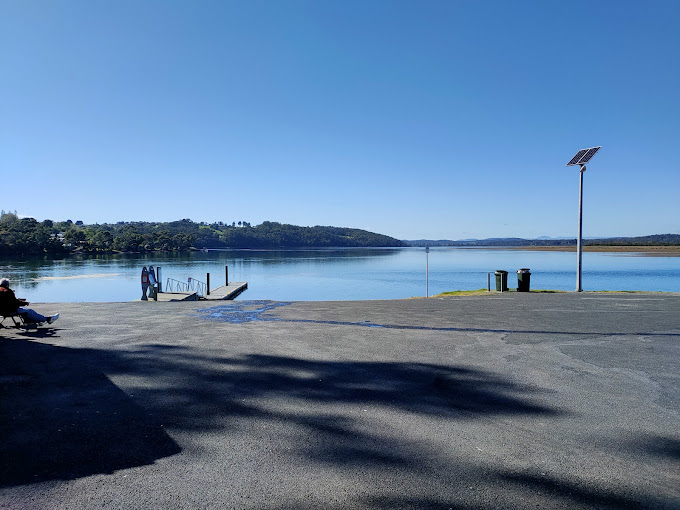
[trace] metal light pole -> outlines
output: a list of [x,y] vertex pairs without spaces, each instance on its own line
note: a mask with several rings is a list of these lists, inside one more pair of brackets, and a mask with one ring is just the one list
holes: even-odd
[[577,269],[576,292],[582,292],[582,222],[583,200],[583,175],[586,170],[586,165],[580,165],[580,174],[579,197],[579,219],[577,245]]
[[425,251],[426,253],[426,297],[429,297],[429,245],[426,245]]
[[583,175],[586,170],[586,163],[597,153],[601,146],[579,150],[566,166],[579,165],[580,167],[579,203],[579,220],[577,244],[577,271],[576,292],[582,292],[582,221],[583,199]]

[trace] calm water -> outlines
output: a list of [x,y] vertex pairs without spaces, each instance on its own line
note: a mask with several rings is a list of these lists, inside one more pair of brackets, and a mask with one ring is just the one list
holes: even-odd
[[[140,273],[143,266],[161,266],[163,284],[169,278],[184,281],[189,277],[205,282],[207,272],[211,273],[211,284],[213,288],[224,284],[224,266],[229,265],[229,281],[247,281],[250,287],[238,299],[307,300],[350,300],[407,298],[426,295],[426,255],[423,248],[399,249],[330,249],[290,251],[229,250],[178,254],[83,256],[55,260],[50,258],[0,259],[0,276],[9,278],[18,295],[34,302],[130,301],[141,298]],[[495,288],[494,269],[509,270],[508,287],[517,287],[516,269],[531,268],[531,289],[554,289],[571,291],[575,289],[576,253],[448,248],[431,248],[429,255],[429,295],[446,291],[479,289],[487,287],[487,273],[491,272],[491,286]],[[680,257],[658,257],[605,253],[583,253],[583,290],[634,290],[680,292]]]

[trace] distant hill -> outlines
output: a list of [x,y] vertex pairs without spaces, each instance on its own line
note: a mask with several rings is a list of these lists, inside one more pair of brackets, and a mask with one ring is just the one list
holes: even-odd
[[484,246],[488,247],[503,246],[541,246],[576,245],[576,239],[563,239],[559,240],[511,238],[488,238],[486,239],[460,240],[405,240],[404,242],[409,246],[439,246],[466,247]]
[[[409,246],[442,246],[463,247],[486,246],[491,247],[506,246],[510,247],[523,246],[574,246],[578,243],[576,239],[558,239],[542,237],[537,239],[511,238],[498,238],[455,240],[407,240],[403,241]],[[673,246],[680,245],[680,234],[658,234],[649,236],[633,237],[623,237],[592,239],[586,239],[582,242],[584,246]]]
[[637,237],[621,237],[597,239],[588,240],[583,243],[587,245],[607,245],[611,246],[618,245],[643,246],[671,246],[680,245],[680,234],[655,234],[657,235],[652,235]]
[[[252,227],[229,229],[224,233],[223,244],[228,247],[257,248],[272,248],[283,247],[292,248],[315,247],[402,247],[407,245],[401,241],[385,235],[374,233],[359,229],[327,226],[303,227],[266,221],[260,225]],[[207,248],[212,246],[206,243]]]
[[0,254],[15,255],[21,254],[64,253],[179,251],[208,248],[261,248],[265,249],[288,248],[337,247],[402,247],[407,245],[395,238],[359,229],[327,226],[303,227],[267,221],[253,227],[248,222],[230,223],[197,223],[187,219],[170,222],[121,222],[114,224],[103,224],[87,225],[80,221],[73,222],[69,220],[59,222],[48,220],[39,222],[32,218],[20,218],[15,214],[3,212],[0,216]]

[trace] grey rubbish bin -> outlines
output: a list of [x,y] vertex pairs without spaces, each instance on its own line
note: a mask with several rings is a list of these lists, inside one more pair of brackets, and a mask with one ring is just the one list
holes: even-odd
[[503,292],[509,290],[507,286],[507,278],[508,272],[503,270],[495,270],[496,286],[496,291]]
[[530,292],[530,278],[531,274],[529,268],[522,268],[517,271],[518,284],[517,291],[520,292]]

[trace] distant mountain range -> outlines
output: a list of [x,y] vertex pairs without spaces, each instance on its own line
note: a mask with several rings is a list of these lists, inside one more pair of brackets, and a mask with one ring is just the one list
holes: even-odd
[[[576,238],[552,238],[544,236],[535,239],[513,238],[498,238],[451,240],[428,240],[424,239],[414,240],[403,240],[409,246],[457,246],[461,247],[470,246],[570,246],[578,244]],[[680,234],[657,234],[648,236],[634,237],[590,238],[583,240],[583,245],[614,246],[657,246],[680,245]]]

